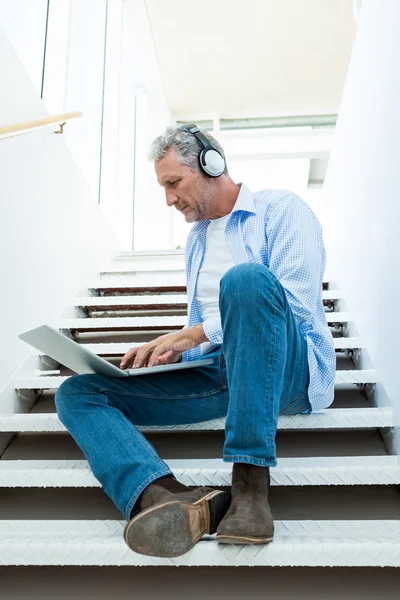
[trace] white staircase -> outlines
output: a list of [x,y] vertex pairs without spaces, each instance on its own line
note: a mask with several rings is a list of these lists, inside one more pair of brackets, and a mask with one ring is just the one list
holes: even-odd
[[[10,440],[0,460],[0,484],[3,501],[0,519],[0,565],[159,565],[214,566],[400,566],[400,462],[393,449],[393,415],[390,406],[376,406],[374,393],[377,377],[339,291],[328,281],[324,283],[323,298],[337,353],[336,394],[332,407],[312,414],[280,417],[277,438],[278,466],[271,470],[272,488],[271,501],[276,520],[276,535],[273,543],[266,546],[223,546],[206,537],[184,556],[172,559],[146,557],[132,552],[122,540],[123,522],[120,514],[102,490],[79,449],[58,418],[54,406],[55,389],[73,373],[47,356],[35,351],[18,372],[13,383],[19,407],[18,413],[0,414],[0,432],[3,439]],[[169,331],[180,329],[186,322],[187,303],[183,252],[120,254],[112,265],[74,299],[55,325],[115,364],[128,349]],[[230,486],[231,464],[223,462],[224,418],[192,425],[140,427],[179,479],[187,485]]]

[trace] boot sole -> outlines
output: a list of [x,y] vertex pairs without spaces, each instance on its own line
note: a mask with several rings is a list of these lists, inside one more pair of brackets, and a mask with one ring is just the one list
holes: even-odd
[[250,544],[254,545],[259,544],[267,544],[273,541],[273,537],[257,538],[247,537],[243,536],[223,535],[217,535],[215,540],[219,543],[226,544]]
[[124,534],[125,541],[130,548],[138,553],[151,556],[164,557],[175,557],[186,553],[195,545],[204,534],[211,534],[215,533],[220,522],[229,508],[231,498],[229,492],[215,490],[194,503],[174,501],[152,507],[140,513],[130,520],[125,529]]

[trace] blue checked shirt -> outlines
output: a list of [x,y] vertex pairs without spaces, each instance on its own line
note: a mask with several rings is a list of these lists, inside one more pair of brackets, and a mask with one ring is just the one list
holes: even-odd
[[[309,205],[293,193],[280,190],[264,190],[252,193],[243,183],[226,225],[225,234],[227,244],[235,264],[250,262],[264,264],[282,284],[295,319],[307,343],[310,378],[308,394],[313,411],[328,407],[333,401],[335,380],[336,358],[332,335],[328,326],[322,300],[322,285],[326,262],[326,254],[320,223]],[[206,337],[214,344],[220,344],[224,341],[220,317],[211,317],[203,321],[200,305],[196,298],[197,279],[205,251],[207,229],[210,221],[206,219],[194,224],[188,235],[185,254],[188,302],[188,317],[187,328],[202,323]],[[201,359],[201,350],[198,346],[183,353],[182,361]]]

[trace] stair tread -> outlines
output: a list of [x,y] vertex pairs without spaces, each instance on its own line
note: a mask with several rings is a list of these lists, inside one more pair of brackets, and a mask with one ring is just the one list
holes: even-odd
[[212,535],[205,537],[191,550],[182,556],[174,558],[151,557],[135,553],[127,547],[123,539],[124,521],[100,520],[51,520],[45,521],[20,520],[16,521],[0,521],[0,565],[107,565],[210,566],[400,566],[400,520],[294,521],[275,521],[275,538],[272,544],[243,546],[217,544]]
[[[97,317],[67,318],[59,319],[51,324],[55,327],[61,329],[97,329],[102,328],[113,329],[121,327],[158,327],[163,326],[164,328],[180,326],[182,327],[187,324],[187,316],[172,316],[145,316],[123,317]],[[327,323],[344,322],[348,322],[350,319],[348,312],[325,312]]]
[[[163,270],[153,270],[148,267],[144,270],[126,271],[124,269],[114,272],[104,273],[102,278],[95,278],[87,285],[88,289],[128,289],[139,287],[144,287],[150,289],[162,286],[177,287],[186,286],[186,274],[183,269]],[[323,283],[324,286],[328,285],[330,280],[325,277]]]
[[[278,430],[363,428],[384,427],[394,427],[393,411],[389,408],[372,408],[347,408],[337,409],[329,408],[306,415],[280,416],[278,422]],[[29,432],[38,431],[66,431],[59,419],[58,414],[54,413],[37,413],[0,415],[0,431]],[[145,431],[157,430],[161,431],[220,430],[225,429],[225,418],[221,418],[192,424],[161,426],[139,426],[138,430]]]
[[174,256],[185,256],[185,251],[182,247],[177,249],[165,249],[143,250],[131,250],[127,251],[121,250],[117,250],[115,253],[114,260],[118,260],[128,258],[135,258],[148,257],[161,256],[163,257],[171,255]]
[[155,262],[150,260],[140,261],[134,261],[127,265],[127,259],[123,262],[110,265],[105,265],[100,271],[100,275],[132,273],[153,272],[157,273],[160,272],[185,272],[185,261],[180,257],[178,257],[168,261],[159,260]]
[[186,274],[184,270],[162,270],[156,271],[148,269],[144,271],[119,272],[106,276],[95,278],[89,283],[88,288],[91,289],[114,287],[139,287],[143,286],[152,288],[162,285],[174,287],[175,286],[186,286]]
[[[104,297],[94,296],[76,297],[71,304],[74,306],[96,307],[107,306],[136,305],[170,304],[187,304],[187,294],[171,294],[158,295],[160,294],[139,295],[131,295]],[[336,300],[341,298],[341,293],[337,290],[322,291],[322,296],[323,300]]]
[[146,316],[126,317],[94,318],[90,317],[84,318],[68,318],[60,319],[53,324],[54,327],[61,329],[93,329],[106,328],[111,330],[120,327],[161,327],[165,328],[174,327],[184,327],[187,323],[187,316],[172,316]]
[[[63,382],[67,380],[70,376],[21,376],[21,375],[15,378],[15,385],[16,389],[58,389]],[[335,384],[349,384],[376,383],[376,371],[372,369],[366,370],[336,370]]]
[[[271,484],[282,486],[359,485],[400,485],[400,464],[397,456],[381,455],[375,456],[288,457],[278,459],[278,465],[271,469]],[[4,460],[0,461],[0,487],[102,487],[91,471],[86,460]],[[232,463],[217,459],[169,459],[165,460],[177,478],[186,485],[198,485],[231,486]]]
[[[79,343],[96,354],[104,356],[107,355],[111,356],[122,355],[132,348],[143,346],[143,342],[112,342],[90,343]],[[363,348],[365,344],[361,337],[347,337],[341,336],[333,338],[333,342],[335,349],[350,349]],[[48,356],[44,352],[37,350],[36,353],[41,356]]]
[[149,295],[133,295],[102,297],[97,296],[76,297],[71,304],[72,306],[85,307],[119,306],[130,305],[134,306],[139,305],[147,305],[168,304],[172,305],[179,304],[187,304],[187,294],[151,294]]

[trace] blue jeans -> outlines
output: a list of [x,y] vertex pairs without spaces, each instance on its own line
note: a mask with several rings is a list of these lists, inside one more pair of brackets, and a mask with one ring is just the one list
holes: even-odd
[[219,302],[224,343],[209,349],[206,358],[214,358],[214,363],[209,366],[159,374],[117,378],[95,374],[72,376],[59,387],[55,399],[58,415],[83,452],[95,476],[127,520],[140,495],[149,484],[164,476],[172,475],[171,470],[136,426],[187,424],[226,416],[223,461],[246,463],[267,467],[276,465],[276,449],[275,442],[278,414],[295,414],[311,410],[308,395],[309,375],[306,343],[295,321],[283,287],[266,266],[248,263],[234,266],[221,278]]

